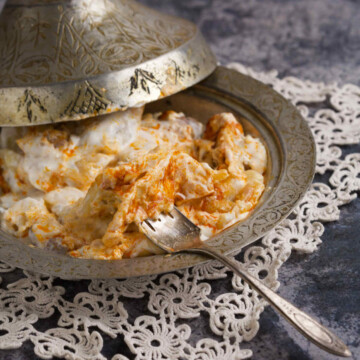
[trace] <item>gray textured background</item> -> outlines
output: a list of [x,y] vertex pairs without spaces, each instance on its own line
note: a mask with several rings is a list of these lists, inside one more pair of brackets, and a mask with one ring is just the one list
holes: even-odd
[[[316,81],[360,84],[360,2],[347,0],[266,0],[184,0],[180,1],[158,0],[141,0],[141,2],[163,11],[184,17],[198,24],[221,63],[237,61],[261,71],[277,69],[281,76],[293,75],[305,79]],[[360,359],[360,260],[360,225],[360,201],[356,200],[342,208],[340,221],[327,225],[320,250],[311,255],[293,255],[280,271],[279,278],[281,282],[280,294],[319,319],[343,338],[349,344],[355,359]],[[256,338],[241,347],[253,349],[253,360],[331,360],[337,358],[319,350],[297,333],[271,309],[267,307],[260,319],[260,330]],[[0,359],[17,360],[38,358],[33,355],[31,343],[25,343],[21,349],[0,351]],[[121,353],[125,347],[121,339],[114,339],[104,336],[105,344],[103,354],[109,358],[116,353]],[[194,320],[193,331],[197,339],[212,335],[205,318]],[[66,288],[69,299],[78,292],[86,290],[87,282],[56,281]],[[140,314],[146,313],[145,302],[134,299],[126,304]],[[216,294],[230,290],[229,282],[219,280],[211,284]],[[37,329],[46,329],[56,324],[56,317],[36,323]],[[20,276],[21,271],[3,275],[4,281],[3,286]],[[360,153],[360,145],[344,147],[344,154],[355,151]],[[128,351],[123,353],[132,358]],[[316,178],[322,180],[327,176]]]

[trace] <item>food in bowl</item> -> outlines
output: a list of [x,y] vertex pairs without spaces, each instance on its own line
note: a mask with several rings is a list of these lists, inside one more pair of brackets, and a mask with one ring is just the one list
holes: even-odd
[[257,204],[264,190],[264,174],[267,164],[266,149],[260,140],[244,133],[242,126],[231,113],[220,113],[210,118],[205,128],[200,122],[183,114],[172,111],[143,115],[142,107],[82,121],[32,127],[2,127],[0,138],[0,195],[1,226],[3,230],[19,238],[28,238],[35,247],[60,249],[77,258],[118,259],[160,253],[160,249],[151,243],[138,229],[138,224],[147,218],[155,218],[162,212],[168,212],[175,205],[192,221],[201,228],[201,235],[204,240],[246,217]]

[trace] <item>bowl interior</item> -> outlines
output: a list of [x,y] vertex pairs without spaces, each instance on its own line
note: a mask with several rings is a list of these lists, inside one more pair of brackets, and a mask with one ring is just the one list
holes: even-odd
[[[239,99],[224,96],[222,92],[211,91],[207,88],[197,85],[197,86],[167,98],[159,100],[153,103],[146,105],[145,111],[150,113],[171,110],[178,112],[182,112],[206,124],[210,117],[216,114],[224,112],[232,112],[242,125],[245,133],[261,139],[267,150],[267,169],[265,175],[266,188],[258,204],[249,216],[256,212],[259,207],[270,198],[276,185],[280,180],[282,175],[283,163],[285,160],[285,152],[281,142],[279,135],[276,130],[261,113],[251,108],[249,104]],[[225,228],[220,234],[227,230]]]

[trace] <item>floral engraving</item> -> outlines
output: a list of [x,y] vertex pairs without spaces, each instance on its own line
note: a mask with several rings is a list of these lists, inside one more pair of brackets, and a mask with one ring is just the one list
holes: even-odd
[[47,111],[42,104],[39,97],[35,95],[33,91],[31,90],[26,89],[23,96],[20,100],[18,106],[18,111],[21,111],[22,108],[25,108],[26,114],[29,122],[31,123],[37,119],[37,112],[47,113]]
[[132,95],[135,89],[141,88],[141,89],[149,94],[150,94],[150,90],[149,86],[147,82],[150,82],[156,85],[159,85],[160,83],[155,77],[152,73],[145,70],[140,69],[136,69],[133,76],[130,79],[130,91],[129,95]]
[[102,91],[97,89],[93,86],[87,81],[85,81],[85,84],[78,90],[77,95],[73,101],[65,108],[64,114],[71,116],[78,114],[92,114],[96,115],[100,110],[105,110],[111,102],[105,98],[105,97],[102,93]]

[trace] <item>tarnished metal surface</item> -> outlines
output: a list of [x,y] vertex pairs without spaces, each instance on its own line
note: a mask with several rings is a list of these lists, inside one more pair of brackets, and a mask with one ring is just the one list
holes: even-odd
[[[169,110],[181,111],[204,122],[216,112],[231,111],[240,119],[246,132],[262,138],[267,148],[269,164],[266,175],[266,189],[258,205],[248,218],[230,227],[207,241],[208,245],[225,254],[234,253],[267,233],[291,211],[304,194],[312,180],[315,168],[315,144],[308,125],[293,105],[279,94],[267,86],[249,77],[228,69],[219,67],[208,79],[190,89],[146,106],[148,111]],[[118,278],[165,272],[190,266],[203,262],[207,259],[201,256],[181,254],[173,256],[162,255],[111,261],[78,259],[57,253],[29,247],[20,240],[0,231],[0,258],[12,265],[25,269],[72,279],[93,278]]]
[[216,66],[216,60],[195,25],[185,20],[156,12],[132,1],[120,0],[64,0],[60,1],[38,0],[8,0],[0,16],[0,125],[12,126],[31,125],[81,119],[92,116],[137,106],[173,94],[198,82],[210,74]]

